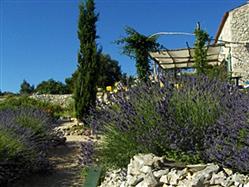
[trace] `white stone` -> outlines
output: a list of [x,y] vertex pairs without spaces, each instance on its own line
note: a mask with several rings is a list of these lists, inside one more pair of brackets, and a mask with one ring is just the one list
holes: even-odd
[[244,183],[244,187],[249,187],[249,182],[245,184]]
[[150,166],[144,166],[139,170],[142,172],[146,174],[147,173],[151,172],[152,170]]
[[218,184],[223,184],[226,179],[226,177],[224,173],[225,172],[220,171],[222,172],[216,173],[218,174],[213,174],[211,180],[210,178],[210,183],[211,185]]
[[162,175],[159,181],[166,184],[169,184],[168,176],[167,175],[163,175],[163,177]]
[[137,184],[136,187],[152,187],[157,185],[158,183],[154,176],[153,176],[152,172],[149,172],[149,174],[148,172],[144,178],[144,180]]
[[144,180],[144,176],[142,175],[138,175],[134,176],[128,175],[127,178],[127,182],[128,186],[134,186],[138,184],[139,183]]
[[219,166],[213,164],[209,164],[205,169],[195,173],[192,177],[193,178],[192,181],[192,185],[194,186],[198,186],[203,185],[203,183],[211,178],[213,173],[215,173],[219,170]]
[[195,165],[189,165],[185,166],[187,167],[189,171],[193,172],[197,172],[202,170],[206,168],[208,166],[205,164],[197,164]]
[[178,183],[179,177],[181,177],[177,174],[177,170],[172,170],[169,174],[168,172],[167,178],[168,176],[169,183],[173,185],[177,185]]
[[232,175],[233,173],[233,171],[232,170],[227,168],[223,168],[223,169],[228,176]]
[[246,179],[245,175],[237,173],[234,174],[230,177],[232,177],[232,181],[233,181],[240,184],[244,184],[245,183],[245,179]]
[[169,173],[169,169],[166,169],[162,170],[154,171],[153,174],[155,177],[159,178],[163,175],[165,175]]

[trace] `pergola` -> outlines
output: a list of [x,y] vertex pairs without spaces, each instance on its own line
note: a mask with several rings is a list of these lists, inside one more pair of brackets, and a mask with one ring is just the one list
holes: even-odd
[[[163,69],[183,69],[192,68],[194,64],[194,48],[186,48],[182,49],[170,50],[165,49],[160,51],[151,52],[149,53],[153,60]],[[219,56],[221,48],[224,45],[218,44],[216,45],[211,45],[207,47],[207,60],[208,64],[213,65],[220,65]]]

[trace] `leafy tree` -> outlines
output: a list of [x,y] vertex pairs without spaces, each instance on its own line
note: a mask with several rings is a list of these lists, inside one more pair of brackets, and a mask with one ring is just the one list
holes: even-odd
[[78,74],[78,69],[71,75],[72,76],[65,79],[66,86],[70,93],[74,93],[75,87],[76,82]]
[[[114,60],[108,55],[104,54],[100,54],[99,59],[98,57],[99,63],[98,61],[99,67],[99,72],[97,84],[98,87],[102,87],[103,88],[107,86],[113,86],[115,82],[116,82],[120,81],[122,76],[121,69],[119,65],[118,61]],[[78,72],[78,70],[76,70],[72,75],[71,77],[65,79],[65,81],[69,91],[72,93],[75,87],[75,83],[77,78]]]
[[94,0],[87,0],[86,3],[82,2],[79,7],[80,8],[80,12],[78,26],[78,37],[80,41],[80,49],[78,55],[78,73],[76,81],[74,94],[75,102],[75,106],[76,116],[78,120],[83,120],[84,115],[88,113],[91,106],[95,106],[96,98],[98,75],[98,58],[99,56],[96,43],[96,23],[98,19],[98,15],[95,14],[95,5]]
[[69,92],[69,91],[66,86],[66,85],[59,81],[56,81],[52,79],[50,79],[46,81],[43,81],[39,84],[37,86],[35,90],[35,92],[39,93],[40,94],[68,94]]
[[145,81],[148,80],[150,73],[149,55],[149,51],[151,51],[156,50],[159,46],[159,45],[156,41],[157,37],[148,37],[139,33],[134,29],[129,27],[128,26],[125,30],[127,37],[125,37],[121,39],[116,41],[117,44],[119,44],[123,45],[123,53],[131,57],[131,58],[135,58],[136,62],[136,66],[137,70],[138,78]]
[[130,75],[125,74],[127,73],[123,73],[120,81],[126,86],[131,86],[133,83],[134,85],[135,79],[136,78]]
[[34,86],[32,84],[32,86],[25,80],[24,79],[20,87],[20,94],[25,95],[27,94],[31,94],[34,90]]
[[207,74],[207,69],[211,68],[210,67],[208,64],[207,59],[207,55],[208,47],[205,45],[207,45],[209,41],[209,37],[208,33],[200,28],[200,24],[198,23],[196,28],[194,32],[196,39],[195,38],[194,48],[195,46],[194,53],[194,59],[195,63],[194,67],[196,68],[197,72],[197,74]]
[[108,55],[101,54],[100,57],[100,72],[98,82],[97,84],[99,88],[100,87],[113,86],[115,82],[120,81],[122,75],[120,65],[119,67],[118,61],[111,59],[112,58]]

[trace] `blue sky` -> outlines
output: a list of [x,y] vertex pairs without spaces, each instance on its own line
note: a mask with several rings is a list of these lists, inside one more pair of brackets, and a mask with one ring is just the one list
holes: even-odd
[[[0,0],[0,90],[5,91],[19,92],[21,82],[25,79],[30,83],[36,85],[40,82],[52,78],[63,82],[65,78],[70,76],[77,67],[77,52],[79,48],[79,42],[77,38],[78,5],[80,0]],[[136,29],[137,31],[147,35],[162,31],[170,31],[193,32],[196,22],[200,21],[202,26],[211,36],[215,36],[219,25],[223,15],[227,11],[246,2],[246,0],[96,0],[96,10],[100,15],[97,25],[97,32],[100,37],[97,42],[103,48],[103,52],[111,55],[112,58],[119,61],[123,72],[133,75],[136,73],[135,64],[133,60],[126,56],[121,54],[121,48],[112,42],[125,35],[124,30],[124,26],[130,26]],[[191,43],[194,39],[190,37],[174,36],[164,36],[158,40],[167,48],[180,48],[186,46],[186,41]]]

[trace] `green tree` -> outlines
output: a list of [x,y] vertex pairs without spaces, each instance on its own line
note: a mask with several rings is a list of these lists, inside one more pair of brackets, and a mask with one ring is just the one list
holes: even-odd
[[80,49],[78,55],[78,73],[76,81],[74,95],[76,116],[78,120],[83,120],[84,115],[88,113],[91,106],[95,106],[96,98],[97,86],[96,86],[98,79],[98,58],[99,56],[96,43],[96,23],[98,19],[98,15],[95,14],[95,5],[94,0],[87,0],[86,3],[82,2],[79,7],[80,8],[80,12],[78,26],[78,37],[80,41]]
[[121,77],[121,80],[120,80],[122,83],[123,84],[126,86],[130,87],[131,86],[134,84],[136,79],[134,79],[136,78],[130,75],[127,75],[127,73],[123,73]]
[[[101,87],[104,88],[107,86],[113,86],[115,82],[116,82],[120,81],[122,76],[121,69],[119,65],[118,61],[117,61],[113,59],[108,55],[104,54],[100,54],[99,59],[98,57],[99,63],[98,61],[99,67],[98,72],[99,70],[99,72],[97,84],[97,87]],[[65,79],[66,84],[71,93],[72,93],[75,87],[75,83],[77,78],[78,72],[78,70],[76,70],[72,75],[71,77]]]
[[207,70],[211,68],[210,67],[208,64],[207,59],[207,53],[208,49],[207,44],[208,44],[210,40],[209,41],[209,36],[207,32],[201,29],[200,24],[198,23],[196,28],[194,32],[195,36],[195,41],[194,45],[195,49],[194,50],[194,59],[195,63],[194,67],[196,68],[197,72],[197,74],[207,74]]
[[34,89],[34,88],[33,84],[32,86],[25,80],[24,79],[20,87],[20,92],[19,90],[20,94],[25,95],[33,93]]
[[99,88],[100,87],[104,88],[107,86],[113,86],[115,82],[120,81],[122,76],[121,69],[119,65],[118,61],[111,59],[112,58],[108,55],[101,54],[100,57],[99,62],[100,60],[100,72],[98,82],[97,84]]
[[72,76],[65,79],[66,86],[70,93],[74,93],[75,87],[76,82],[78,74],[78,69],[71,75]]
[[195,49],[194,50],[194,59],[195,63],[194,67],[196,68],[197,72],[197,74],[202,74],[206,75],[211,78],[217,78],[223,80],[227,80],[228,76],[228,74],[226,70],[226,63],[225,61],[221,62],[221,65],[215,65],[213,66],[208,64],[207,54],[208,50],[208,46],[210,42],[209,35],[206,31],[202,30],[199,23],[198,23],[194,33],[195,33],[195,37],[196,37],[194,45]]
[[157,37],[148,37],[139,33],[134,29],[129,27],[128,27],[124,29],[127,35],[128,36],[116,41],[117,44],[122,45],[123,45],[122,49],[123,53],[131,57],[131,58],[135,58],[136,62],[136,66],[137,70],[138,78],[145,81],[148,80],[150,73],[149,55],[149,51],[153,51],[157,49],[159,46],[157,42],[156,41]]
[[68,94],[69,92],[69,91],[66,86],[66,85],[59,81],[56,81],[52,79],[50,79],[46,81],[43,81],[37,85],[37,88],[36,86],[35,92],[36,92],[40,94]]

